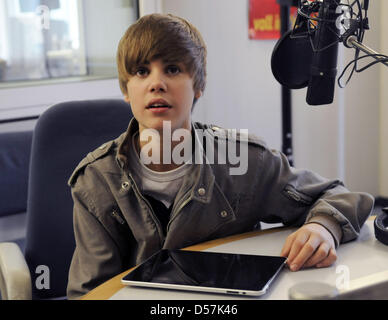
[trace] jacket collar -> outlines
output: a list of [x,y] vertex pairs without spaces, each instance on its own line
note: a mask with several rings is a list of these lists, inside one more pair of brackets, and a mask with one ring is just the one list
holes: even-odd
[[[203,130],[203,128],[200,128],[196,123],[192,123],[192,134],[194,134],[195,148],[195,164],[196,168],[195,172],[197,173],[195,182],[192,189],[191,198],[204,203],[208,203],[210,202],[213,191],[215,177],[212,169],[206,156],[206,153],[203,146],[204,144],[204,135],[201,137],[198,135],[197,130]],[[210,151],[214,154],[214,149],[213,150]],[[214,145],[210,145],[213,149]]]
[[[182,186],[177,196],[178,197],[185,194],[191,189],[191,193],[190,198],[205,203],[209,203],[211,199],[215,179],[213,171],[206,156],[203,145],[203,135],[202,137],[198,135],[197,130],[204,130],[195,123],[192,123],[192,133],[194,137],[193,141],[195,146],[194,161],[194,168],[189,175],[185,176]],[[116,160],[121,168],[126,172],[130,173],[130,168],[128,156],[128,148],[131,147],[132,136],[140,129],[136,119],[132,117],[127,129],[116,141],[117,145]],[[212,150],[212,151],[214,155],[214,150]]]
[[133,117],[130,121],[127,130],[121,136],[117,138],[116,143],[117,143],[116,160],[121,168],[125,171],[129,171],[129,158],[128,160],[129,149],[131,146],[132,137],[139,129],[138,123],[136,119]]

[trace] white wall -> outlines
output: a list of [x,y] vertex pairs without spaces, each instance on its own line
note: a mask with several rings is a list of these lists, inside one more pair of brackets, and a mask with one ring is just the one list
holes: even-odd
[[333,104],[321,106],[311,106],[306,103],[306,95],[307,89],[293,90],[292,94],[293,114],[293,139],[295,166],[301,168],[308,168],[328,178],[338,178],[345,181],[344,171],[343,154],[343,140],[342,127],[343,123],[342,110],[343,106],[339,101],[343,98],[341,93],[336,88],[334,100]]
[[[380,195],[388,198],[388,68],[384,65],[380,66],[381,73],[380,76],[380,102],[381,106],[380,111],[380,160],[379,166],[380,180],[380,186],[379,193]],[[384,0],[385,1],[381,1],[381,8],[380,12],[381,18],[381,32],[380,36],[381,44],[380,51],[386,55],[388,55],[388,21],[386,15],[388,11],[388,1]]]
[[[347,86],[343,90],[336,85],[334,103],[330,105],[312,107],[305,104],[306,89],[293,92],[294,103],[293,112],[294,120],[295,158],[298,166],[311,168],[326,176],[337,177],[341,178],[349,188],[355,191],[366,191],[379,196],[379,146],[380,68],[375,66],[361,73],[355,73]],[[371,30],[367,31],[365,35],[364,43],[376,50],[380,50],[381,21],[380,14],[382,1],[375,0],[371,2],[369,14]],[[355,50],[346,48],[340,44],[339,51],[338,75],[342,72],[343,68],[353,59]],[[366,64],[361,62],[360,66]]]
[[[201,121],[218,123],[224,126],[234,128],[247,128],[252,132],[264,138],[271,147],[281,149],[281,111],[280,88],[270,71],[270,57],[276,41],[248,40],[248,1],[224,0],[159,0],[162,4],[162,12],[175,14],[186,18],[200,30],[208,46],[208,85],[204,96],[197,104],[194,116]],[[373,67],[361,74],[356,74],[346,89],[336,88],[335,101],[332,105],[312,107],[307,105],[305,101],[306,89],[293,91],[293,131],[295,166],[314,170],[324,176],[343,179],[349,188],[356,191],[366,191],[375,195],[379,195],[379,110],[380,92],[379,67]],[[372,30],[367,32],[365,43],[378,50],[380,39],[380,12],[385,12],[381,7],[382,0],[373,0],[369,13]],[[339,71],[352,57],[352,49],[340,48]]]
[[74,100],[99,99],[106,98],[121,97],[121,93],[117,79],[109,79],[105,80],[88,81],[48,84],[24,87],[8,88],[0,89],[0,119],[23,117],[39,114],[45,110],[53,104],[65,101]]
[[[148,13],[153,10],[172,13],[186,18],[199,28],[208,46],[208,84],[204,95],[197,104],[194,113],[194,119],[233,128],[248,128],[251,132],[263,137],[271,147],[281,149],[281,111],[280,86],[275,80],[270,69],[270,58],[276,41],[248,40],[248,1],[224,0],[145,0],[148,5],[143,7],[143,12]],[[293,91],[293,130],[295,166],[309,168],[327,177],[341,177],[350,189],[367,191],[375,195],[388,196],[388,147],[388,94],[387,85],[388,75],[387,68],[375,66],[361,74],[356,74],[346,89],[336,88],[335,102],[331,105],[315,107],[308,106],[305,101],[306,89]],[[0,115],[15,113],[27,115],[28,111],[47,108],[50,104],[66,100],[83,99],[95,99],[107,97],[122,97],[116,79],[84,82],[76,84],[62,84],[0,90]],[[388,53],[388,23],[383,15],[388,11],[388,1],[374,0],[370,6],[371,31],[367,31],[365,43],[371,47],[382,52]],[[351,49],[341,49],[339,69],[351,60]]]
[[[354,74],[352,79],[344,90],[345,94],[345,178],[347,184],[357,191],[365,190],[375,195],[379,195],[379,134],[380,92],[380,65],[375,65],[361,73]],[[381,20],[380,15],[382,2],[386,2],[386,0],[374,0],[370,2],[370,9],[368,13],[370,24],[370,30],[366,31],[363,43],[377,51],[380,51]],[[345,49],[345,62],[347,63],[354,59],[354,49]],[[375,61],[371,58],[365,60],[367,63]],[[361,62],[359,66],[365,66],[366,62]]]
[[269,145],[279,149],[281,140],[280,87],[272,75],[270,67],[270,58],[275,41],[252,41],[248,39],[248,1],[222,0],[162,0],[162,8],[164,13],[172,13],[186,18],[198,28],[204,38],[208,48],[208,81],[204,95],[198,102],[194,114],[194,119],[231,128],[242,128],[263,137]]

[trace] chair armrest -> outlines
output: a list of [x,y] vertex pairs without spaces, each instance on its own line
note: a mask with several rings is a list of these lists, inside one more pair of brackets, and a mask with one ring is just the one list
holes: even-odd
[[31,300],[32,296],[31,277],[29,269],[24,257],[19,247],[16,243],[4,242],[0,244],[0,289],[2,300]]

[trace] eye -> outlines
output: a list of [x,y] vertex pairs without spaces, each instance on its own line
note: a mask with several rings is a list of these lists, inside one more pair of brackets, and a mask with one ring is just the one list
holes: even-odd
[[149,71],[146,67],[138,67],[135,72],[136,75],[140,77],[144,77],[144,76],[148,75]]
[[166,72],[169,74],[173,75],[177,74],[181,72],[181,70],[178,66],[174,65],[170,65],[166,67]]

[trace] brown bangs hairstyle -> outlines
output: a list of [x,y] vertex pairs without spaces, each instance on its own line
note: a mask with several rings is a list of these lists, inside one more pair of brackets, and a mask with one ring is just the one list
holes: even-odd
[[138,66],[159,58],[166,62],[183,63],[187,71],[193,79],[193,88],[195,92],[200,91],[204,91],[206,83],[206,60],[207,50],[203,39],[200,33],[194,26],[184,19],[170,14],[166,15],[160,14],[151,14],[142,17],[132,25],[128,29],[120,41],[117,53],[117,62],[120,86],[122,93],[127,94],[127,83],[132,75],[136,72]]

